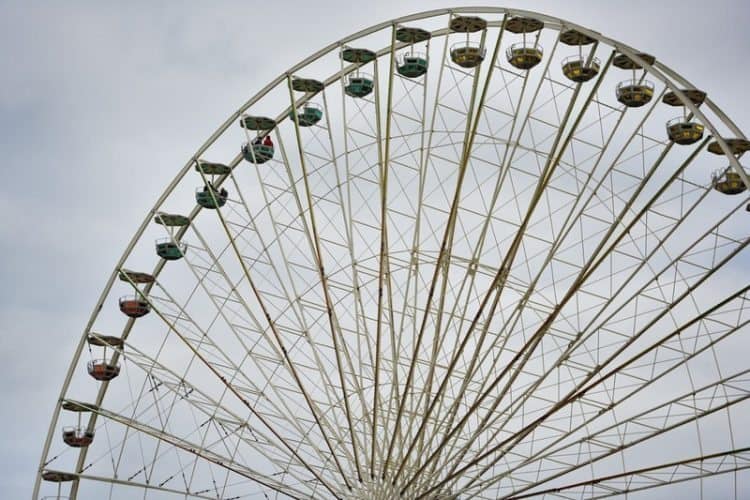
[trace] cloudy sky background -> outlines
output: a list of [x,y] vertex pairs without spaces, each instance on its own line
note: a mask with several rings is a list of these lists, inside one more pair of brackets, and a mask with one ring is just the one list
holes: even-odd
[[[377,22],[418,11],[451,6],[482,4],[457,0],[447,2],[379,0],[368,2],[313,1],[239,2],[10,2],[0,0],[0,140],[4,179],[0,186],[0,280],[0,379],[2,384],[0,478],[0,497],[10,499],[29,497],[50,416],[74,349],[104,283],[131,236],[160,193],[195,150],[229,114],[271,79],[322,46]],[[750,48],[750,5],[744,1],[549,1],[498,3],[566,18],[654,55],[704,90],[743,130],[750,131],[750,114],[748,52]]]

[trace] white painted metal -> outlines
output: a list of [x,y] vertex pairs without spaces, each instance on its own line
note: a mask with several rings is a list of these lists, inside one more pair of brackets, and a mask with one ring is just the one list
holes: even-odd
[[[627,493],[622,481],[641,481],[637,489],[666,488],[683,481],[728,478],[725,495],[741,496],[736,476],[747,467],[748,436],[738,423],[749,417],[747,366],[730,348],[749,333],[748,279],[739,272],[748,263],[747,194],[730,201],[711,187],[704,146],[716,139],[727,163],[750,188],[750,180],[724,139],[745,135],[709,98],[698,108],[680,91],[694,86],[659,60],[649,65],[635,49],[568,21],[516,9],[458,8],[425,12],[383,23],[335,42],[289,69],[245,103],[203,144],[172,181],[136,232],[105,286],[75,352],[52,417],[32,497],[45,495],[44,470],[69,471],[78,478],[48,490],[69,489],[70,498],[113,495],[129,491],[152,499],[177,492],[187,497],[210,498],[260,494],[304,498],[492,498],[532,495]],[[232,172],[213,181],[230,189],[229,201],[211,215],[194,206],[188,227],[166,228],[172,243],[192,242],[182,260],[156,262],[153,285],[126,283],[151,304],[151,317],[124,322],[113,360],[124,364],[122,374],[107,384],[78,377],[88,336],[113,323],[108,313],[120,268],[131,268],[140,246],[150,246],[151,218],[208,177],[203,170],[189,177],[198,159],[224,151],[217,144],[242,135],[229,128],[243,115],[276,109],[275,156],[264,164],[250,165],[239,155],[225,160]],[[497,54],[517,36],[503,29],[513,16],[533,17],[546,23],[535,39],[554,38],[543,64],[526,72],[511,67]],[[595,39],[588,57],[604,53],[610,60],[590,83],[571,84],[560,74],[557,31],[575,29]],[[645,68],[635,79],[649,77],[660,85],[646,111],[625,109],[614,100],[614,53],[624,54]],[[487,29],[473,36],[493,54],[472,71],[459,68],[449,60],[449,39],[467,39],[445,27],[458,14],[487,18]],[[688,117],[703,124],[712,137],[692,147],[676,146],[663,137],[660,96],[669,89],[683,101]],[[373,49],[374,93],[359,100],[343,94],[346,77],[361,65],[341,61],[331,75],[313,75],[310,68],[330,65],[344,46]],[[437,26],[427,47],[429,71],[414,81],[395,72],[398,55],[411,47],[395,39],[397,27],[422,23]],[[92,446],[71,451],[56,443],[65,400],[79,400],[86,387],[93,406],[86,428],[97,432]],[[294,95],[292,75],[322,80],[323,120],[310,127],[299,126],[296,110],[315,95]],[[656,462],[632,464],[656,440],[667,443]],[[680,370],[685,385],[665,395],[665,383]],[[689,426],[694,426],[694,453],[680,452]],[[653,474],[687,469],[691,474],[657,481]],[[326,94],[338,85],[342,102],[329,102]],[[653,408],[639,408],[635,399],[653,397]],[[605,471],[579,479],[595,463]],[[577,443],[603,449],[586,455]],[[634,427],[651,425],[647,440]],[[653,425],[662,408],[670,417]],[[671,420],[678,407],[690,413]]]

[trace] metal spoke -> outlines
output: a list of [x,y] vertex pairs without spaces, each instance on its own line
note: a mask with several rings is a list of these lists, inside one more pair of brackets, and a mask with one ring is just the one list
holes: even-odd
[[[741,354],[750,326],[750,289],[744,267],[750,253],[748,174],[740,165],[750,145],[736,124],[699,89],[658,59],[570,21],[519,9],[460,7],[409,15],[376,25],[332,43],[289,69],[240,106],[179,170],[129,242],[87,322],[55,405],[32,497],[91,495],[203,498],[340,498],[386,500],[397,498],[603,498],[687,483],[719,485],[738,494],[738,481],[748,475],[749,370]],[[670,122],[669,105],[680,114]]]
[[548,494],[565,498],[571,495],[589,498],[602,498],[626,494],[716,475],[739,471],[750,467],[750,448],[743,448],[654,466],[630,471],[620,474],[595,478],[590,480],[524,495],[516,495],[508,498],[517,499],[535,497]]

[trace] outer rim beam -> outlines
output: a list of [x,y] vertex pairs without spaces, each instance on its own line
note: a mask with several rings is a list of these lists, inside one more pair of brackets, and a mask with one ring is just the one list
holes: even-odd
[[[622,52],[637,60],[634,50],[628,46],[605,37],[600,34],[561,19],[522,10],[494,8],[463,7],[461,8],[435,10],[407,16],[380,24],[354,34],[321,50],[292,67],[288,73],[297,71],[320,58],[340,45],[382,29],[394,23],[402,23],[452,13],[508,13],[533,16],[545,21],[548,28],[559,29],[563,27],[574,28],[604,43],[614,46]],[[107,283],[76,349],[71,366],[65,378],[61,391],[60,400],[64,397],[72,377],[73,371],[85,344],[85,339],[114,281],[117,272],[122,266],[145,229],[149,217],[155,213],[185,174],[192,164],[239,116],[241,112],[248,108],[283,81],[284,75],[281,75],[249,100],[235,113],[203,144],[170,184],[160,198],[146,220],[136,232]],[[58,403],[55,408],[41,458],[33,495],[37,497],[41,476],[41,468],[47,456],[59,414],[60,408]],[[708,99],[704,104],[724,123],[739,136],[744,136],[737,127]],[[665,74],[672,76],[672,71],[661,63],[656,63],[657,68],[665,73],[659,72],[654,68],[652,74],[665,83],[672,90],[679,92]],[[740,168],[736,158],[729,155],[733,167],[742,176],[745,183],[750,186],[747,177]],[[715,134],[721,146],[728,153],[726,145],[719,134]],[[705,118],[701,113],[693,111],[701,119]],[[106,391],[106,385],[103,385],[101,397]],[[200,210],[194,209],[191,218]],[[126,326],[125,335],[130,328]],[[159,263],[157,275],[161,267]],[[711,123],[704,120],[707,125]],[[690,101],[685,101],[688,106]]]

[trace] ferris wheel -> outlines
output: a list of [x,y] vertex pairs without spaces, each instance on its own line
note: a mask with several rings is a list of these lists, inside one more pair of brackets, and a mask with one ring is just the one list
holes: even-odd
[[750,493],[750,366],[746,355],[750,332],[748,175],[739,162],[750,143],[708,96],[656,58],[586,28],[542,14],[497,8],[460,8],[422,13],[383,23],[334,43],[289,69],[243,105],[195,152],[145,218],[111,275],[83,333],[56,404],[34,488],[34,498],[347,498],[374,499],[674,497],[738,498]]

